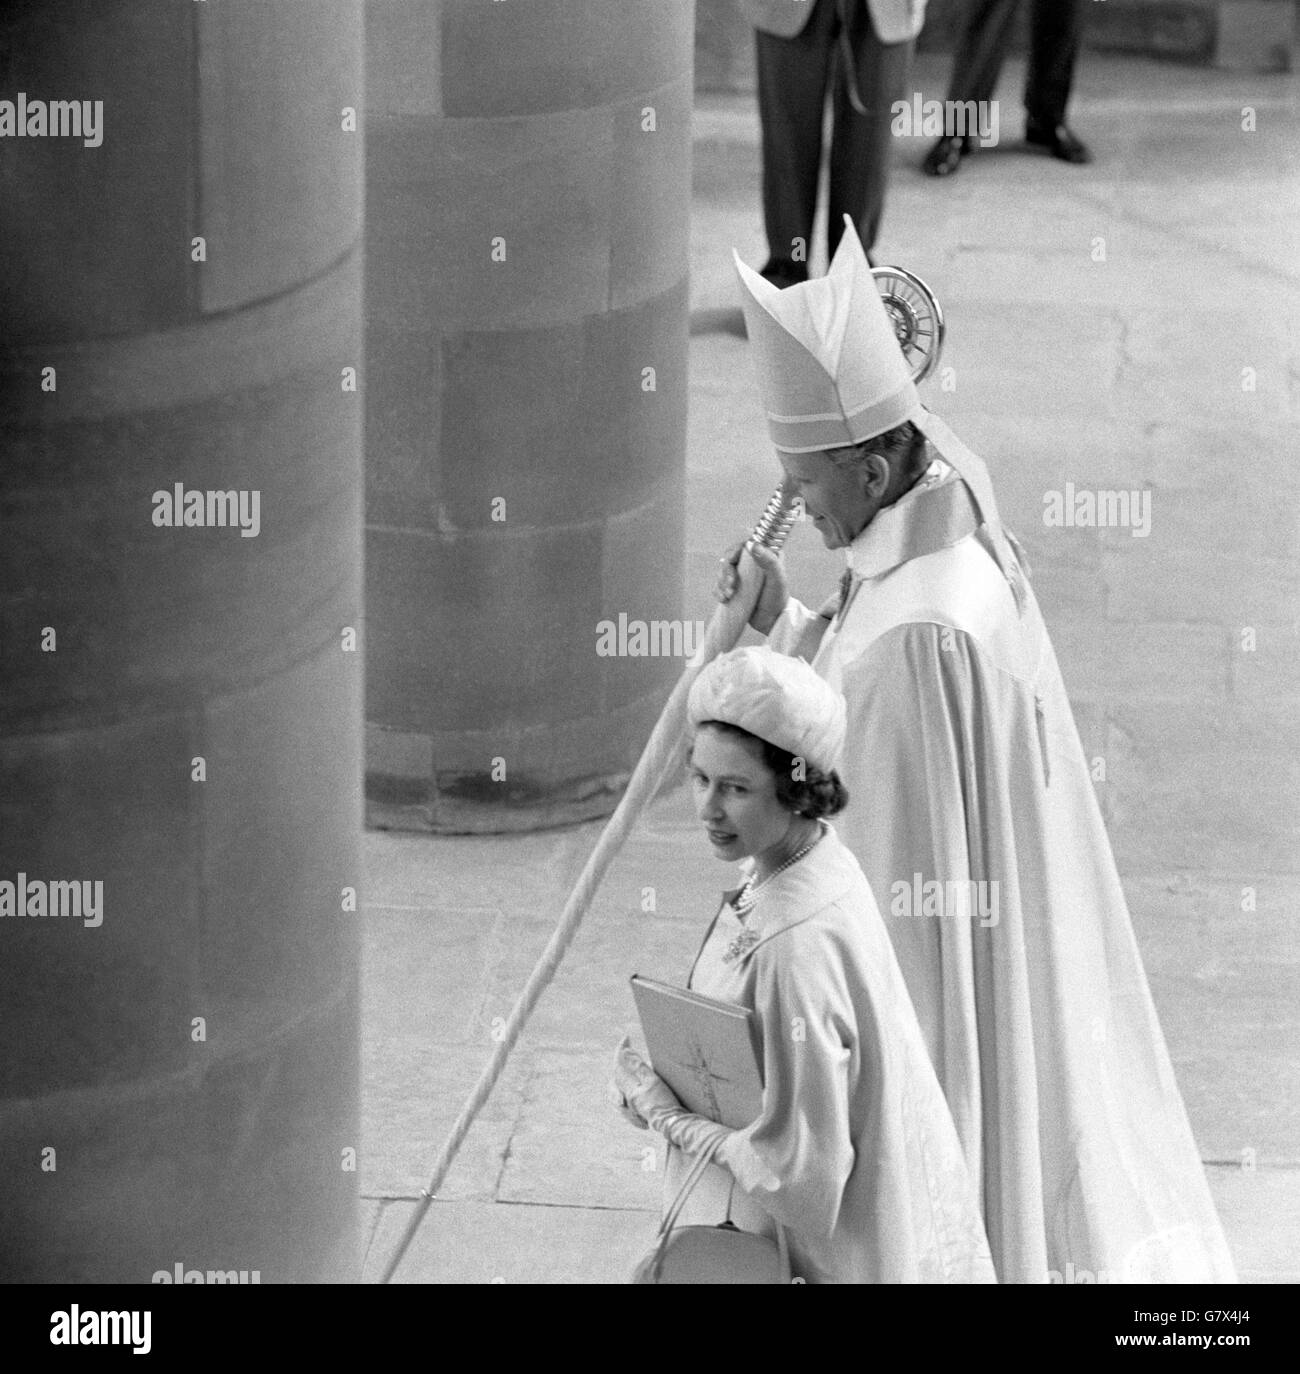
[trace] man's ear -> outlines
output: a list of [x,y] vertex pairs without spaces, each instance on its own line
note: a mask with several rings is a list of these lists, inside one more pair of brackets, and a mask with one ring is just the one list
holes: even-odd
[[887,459],[878,453],[870,451],[863,455],[858,469],[864,495],[878,499],[886,493],[890,479],[890,467]]

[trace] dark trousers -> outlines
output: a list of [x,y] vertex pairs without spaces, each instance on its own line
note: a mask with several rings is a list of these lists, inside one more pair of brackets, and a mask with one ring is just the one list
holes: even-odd
[[891,153],[891,104],[904,98],[913,44],[882,45],[877,38],[865,4],[855,0],[846,5],[848,42],[854,56],[857,90],[868,115],[861,115],[851,107],[843,74],[838,71],[841,18],[836,0],[818,0],[804,30],[792,39],[756,32],[758,92],[762,131],[763,210],[770,257],[763,274],[789,282],[807,279],[823,142],[823,120],[828,88],[833,82],[827,237],[828,262],[842,235],[844,214],[851,216],[866,251],[872,250],[882,215]]
[[[1032,0],[1030,53],[1024,100],[1028,120],[1053,128],[1064,121],[1082,29],[1083,0]],[[948,99],[986,101],[993,96],[1020,0],[972,0],[955,54]]]

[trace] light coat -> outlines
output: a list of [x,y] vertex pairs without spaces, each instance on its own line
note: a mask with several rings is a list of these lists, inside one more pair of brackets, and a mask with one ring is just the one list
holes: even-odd
[[[911,40],[918,35],[924,23],[926,0],[838,0],[846,7],[866,4],[877,36],[883,44],[894,44]],[[798,35],[807,23],[817,0],[739,0],[742,11],[756,28],[775,36],[788,38]]]

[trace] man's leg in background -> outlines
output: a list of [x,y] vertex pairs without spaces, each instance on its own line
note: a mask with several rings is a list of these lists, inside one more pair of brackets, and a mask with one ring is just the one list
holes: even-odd
[[[969,0],[965,21],[955,47],[947,99],[951,101],[988,101],[993,98],[1001,68],[1011,37],[1019,0]],[[931,149],[923,163],[924,170],[931,175],[944,176],[956,171],[964,154],[974,145],[972,139],[945,135]]]
[[803,31],[792,38],[782,38],[756,31],[757,78],[762,137],[762,200],[770,260],[762,273],[780,287],[807,279],[822,148],[822,127],[835,14],[835,0],[818,0]]
[[[987,101],[993,98],[1002,64],[1010,43],[1019,0],[971,0],[964,25],[955,50],[947,98],[951,101]],[[1074,0],[1049,0],[1049,3],[1071,4]]]
[[905,97],[914,43],[882,44],[877,37],[865,5],[853,6],[848,34],[855,61],[856,91],[867,115],[854,110],[844,76],[837,63],[833,99],[833,126],[830,156],[827,237],[829,262],[842,235],[844,214],[851,216],[870,261],[883,213],[893,148],[891,106]]
[[1032,7],[1031,43],[1025,94],[1027,121],[1049,129],[1064,123],[1082,31],[1082,0],[1034,0]]

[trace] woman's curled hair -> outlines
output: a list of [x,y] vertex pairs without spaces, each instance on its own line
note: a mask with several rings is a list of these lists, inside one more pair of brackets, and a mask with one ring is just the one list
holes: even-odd
[[837,771],[824,772],[807,761],[731,723],[718,721],[704,721],[700,723],[753,742],[760,746],[763,763],[774,773],[776,796],[783,806],[797,814],[813,820],[835,815],[844,809],[849,800],[849,794]]

